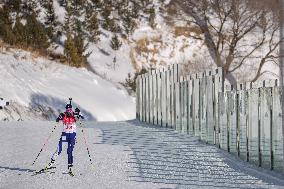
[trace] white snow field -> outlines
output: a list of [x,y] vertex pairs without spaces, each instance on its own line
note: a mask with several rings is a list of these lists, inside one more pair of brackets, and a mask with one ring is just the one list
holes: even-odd
[[195,137],[178,133],[174,130],[154,127],[134,120],[123,122],[83,122],[85,136],[90,152],[93,165],[91,165],[87,152],[81,127],[77,131],[77,142],[74,149],[74,177],[67,175],[67,162],[66,147],[63,148],[63,152],[56,162],[57,168],[48,173],[44,173],[33,176],[33,172],[42,168],[50,161],[50,157],[56,148],[62,126],[59,124],[34,166],[31,165],[54,126],[54,122],[0,122],[0,189],[7,189],[23,188],[27,189],[40,188],[71,188],[114,189],[163,189],[203,188],[284,188],[284,180],[282,176],[253,166],[234,157],[213,146],[207,145],[198,141]]
[[[0,97],[11,102],[11,108],[7,107],[9,111],[0,111],[0,121],[6,118],[10,120],[55,120],[61,110],[64,109],[69,97],[73,97],[73,103],[81,109],[83,113],[89,120],[104,121],[119,121],[133,119],[135,118],[135,98],[129,95],[125,89],[116,83],[108,81],[83,68],[79,69],[60,64],[40,57],[33,57],[34,55],[25,51],[20,50],[10,49],[10,51],[0,52],[0,68],[1,72],[0,77]],[[44,119],[40,113],[48,114]],[[33,111],[35,115],[32,115]]]

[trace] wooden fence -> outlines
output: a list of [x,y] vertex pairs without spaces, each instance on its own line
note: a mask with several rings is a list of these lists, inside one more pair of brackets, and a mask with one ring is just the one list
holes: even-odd
[[222,68],[192,75],[184,77],[180,75],[180,69],[178,63],[161,70],[153,70],[148,73],[139,76],[136,81],[136,91],[137,95],[136,104],[136,117],[141,121],[163,127],[173,128],[179,131],[193,135],[210,144],[214,144],[220,148],[238,156],[242,159],[262,167],[280,172],[283,172],[283,151],[281,105],[280,98],[280,88],[277,80],[273,80],[255,83],[238,84],[237,91],[230,86],[225,84]]

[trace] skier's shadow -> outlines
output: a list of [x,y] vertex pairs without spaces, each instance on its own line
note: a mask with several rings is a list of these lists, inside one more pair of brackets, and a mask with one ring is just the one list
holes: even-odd
[[5,170],[17,171],[22,172],[33,172],[37,170],[30,169],[20,168],[12,167],[0,166],[0,171],[3,172],[3,168]]

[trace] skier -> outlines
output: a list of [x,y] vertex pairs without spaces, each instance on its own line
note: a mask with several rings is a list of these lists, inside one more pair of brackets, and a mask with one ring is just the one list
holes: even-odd
[[74,113],[73,111],[71,101],[72,100],[70,97],[70,103],[65,106],[66,110],[64,113],[60,113],[60,114],[56,120],[56,122],[62,121],[63,123],[63,130],[59,141],[58,146],[55,152],[51,157],[51,161],[46,168],[46,169],[50,169],[54,163],[57,157],[61,154],[62,150],[62,142],[67,142],[68,144],[67,150],[68,158],[68,173],[73,176],[74,176],[73,171],[72,173],[73,161],[73,150],[75,145],[76,137],[76,119],[80,119],[80,118],[84,119],[84,118],[80,113],[80,109],[76,108]]

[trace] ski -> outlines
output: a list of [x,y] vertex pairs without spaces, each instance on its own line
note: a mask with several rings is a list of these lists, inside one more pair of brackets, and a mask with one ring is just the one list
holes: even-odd
[[[72,177],[76,175],[72,172],[74,171],[69,171],[67,172],[62,172],[62,174],[72,176]],[[80,173],[80,175],[81,175],[81,174]]]
[[56,173],[54,172],[50,172],[51,169],[55,169],[57,167],[46,167],[40,170],[36,171],[35,171],[33,175],[35,175],[49,172],[50,173]]

